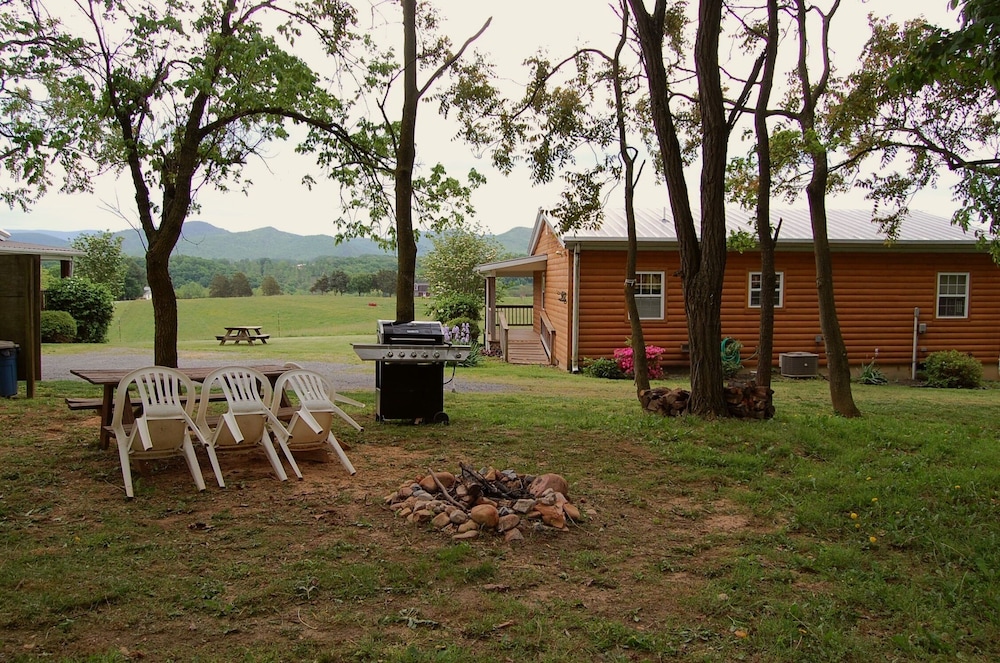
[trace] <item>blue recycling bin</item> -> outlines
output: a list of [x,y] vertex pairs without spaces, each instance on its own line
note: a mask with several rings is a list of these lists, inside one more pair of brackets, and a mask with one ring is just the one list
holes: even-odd
[[5,397],[16,396],[18,385],[17,378],[17,357],[18,345],[9,341],[0,341],[0,396]]

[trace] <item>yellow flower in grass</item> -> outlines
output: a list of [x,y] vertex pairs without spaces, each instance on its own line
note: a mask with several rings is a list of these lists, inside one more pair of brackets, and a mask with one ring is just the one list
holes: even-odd
[[877,541],[877,537],[873,536],[870,536],[869,539],[870,543],[876,543]]
[[871,503],[876,503],[878,502],[878,498],[877,497],[873,497],[871,501],[873,502]]
[[857,513],[853,512],[850,513],[850,517],[852,520],[856,520],[859,517]]

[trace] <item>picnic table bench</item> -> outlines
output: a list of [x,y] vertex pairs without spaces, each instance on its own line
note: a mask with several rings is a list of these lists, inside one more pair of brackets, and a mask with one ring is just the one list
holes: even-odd
[[223,345],[228,341],[237,344],[241,342],[246,342],[251,346],[256,341],[266,344],[271,335],[261,333],[261,325],[241,325],[239,326],[229,326],[225,327],[226,331],[224,335],[216,335],[216,339]]

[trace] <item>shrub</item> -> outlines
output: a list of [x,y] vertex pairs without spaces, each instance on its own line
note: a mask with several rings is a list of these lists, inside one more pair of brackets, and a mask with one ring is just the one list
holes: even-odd
[[69,313],[77,323],[76,342],[102,343],[107,341],[107,332],[113,317],[114,311],[113,296],[104,284],[96,284],[86,279],[73,277],[59,280],[46,292],[46,308],[50,310],[61,310]]
[[77,325],[71,314],[65,311],[57,310],[46,310],[41,312],[40,325],[41,341],[49,343],[71,343],[77,338]]
[[879,351],[876,347],[874,356],[869,364],[862,364],[861,368],[861,372],[859,376],[859,381],[861,384],[874,385],[886,385],[888,381],[884,374],[876,364],[877,358]]
[[932,352],[927,358],[924,365],[925,378],[927,386],[945,388],[977,388],[981,386],[983,378],[982,364],[976,359],[967,354],[955,350]]
[[[659,359],[666,349],[656,346],[646,346],[645,349],[647,364],[648,379],[658,379],[663,377],[663,369],[659,363]],[[618,349],[614,351],[614,358],[619,368],[625,376],[630,378],[634,377],[634,362],[632,348],[627,347]]]
[[443,322],[459,318],[467,318],[477,321],[481,319],[480,309],[481,305],[481,299],[474,295],[451,295],[437,298],[428,308],[428,313],[437,320]]
[[612,359],[604,358],[597,358],[586,362],[583,369],[584,374],[591,377],[609,379],[626,379],[626,376],[619,366],[618,362]]

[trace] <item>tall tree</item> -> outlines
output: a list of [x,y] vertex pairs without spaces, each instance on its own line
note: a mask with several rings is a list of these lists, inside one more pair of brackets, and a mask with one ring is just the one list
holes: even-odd
[[128,263],[121,250],[123,238],[108,231],[93,234],[83,233],[72,240],[73,248],[83,251],[85,255],[75,258],[76,275],[88,279],[93,282],[104,284],[115,300],[122,299],[125,293],[125,281],[128,270]]
[[474,270],[477,265],[493,262],[500,259],[501,247],[496,240],[476,232],[468,228],[460,228],[436,235],[432,238],[433,248],[422,260],[422,272],[428,280],[431,292],[437,297],[451,297],[457,295],[470,295],[481,301],[485,298],[485,285],[481,274]]
[[[840,0],[835,0],[826,13],[802,0],[794,0],[793,9],[798,30],[798,63],[796,71],[800,88],[800,108],[795,115],[811,164],[811,177],[806,189],[812,227],[820,321],[827,362],[832,406],[838,414],[848,417],[860,416],[860,411],[853,400],[847,351],[837,316],[832,261],[829,241],[826,202],[829,180],[828,149],[821,140],[816,114],[821,100],[828,93],[832,67],[830,57],[829,35],[831,22],[840,5]],[[815,42],[809,43],[808,14],[814,10],[821,18],[819,50],[822,66],[819,77],[814,84],[811,79],[808,59],[811,48],[816,49]]]
[[[341,141],[330,142],[327,132],[314,131],[302,149],[318,152],[320,163],[328,166],[330,175],[349,191],[344,205],[353,216],[338,219],[339,239],[364,235],[397,252],[396,321],[412,321],[415,316],[414,286],[419,227],[435,232],[463,222],[474,212],[468,201],[472,190],[485,180],[473,169],[465,184],[447,174],[439,162],[426,174],[418,174],[416,167],[416,133],[419,102],[428,98],[441,78],[448,72],[462,77],[467,70],[456,67],[468,48],[489,26],[489,20],[455,51],[449,38],[436,34],[440,20],[430,3],[419,3],[415,0],[401,0],[403,39],[402,62],[397,62],[392,53],[376,53],[364,63],[368,69],[361,73],[371,100],[378,109],[381,119],[360,118],[354,141],[368,147],[378,158],[359,161],[345,149]],[[397,114],[389,107],[399,93],[393,88],[402,80],[402,105]],[[443,113],[451,101],[443,90],[438,96]],[[489,69],[477,55],[475,72]],[[418,71],[431,71],[425,80],[418,80]],[[476,94],[474,86],[460,85],[463,90]],[[419,224],[414,221],[414,210],[419,211]]]
[[701,234],[696,229],[686,183],[684,156],[674,112],[671,107],[672,91],[665,61],[664,45],[668,15],[666,0],[657,0],[651,13],[642,0],[628,0],[634,16],[649,90],[650,111],[680,250],[682,284],[690,345],[692,390],[689,409],[692,413],[705,416],[727,416],[722,390],[723,372],[720,349],[721,337],[721,294],[727,254],[725,215],[725,173],[729,131],[725,115],[718,54],[723,0],[701,0],[699,4],[694,60],[698,90],[698,107],[702,136],[701,150],[702,168],[700,188],[701,214]]
[[[246,187],[240,176],[242,165],[268,141],[286,137],[284,118],[310,122],[337,133],[340,104],[321,89],[316,75],[301,59],[282,49],[264,24],[281,23],[277,32],[289,37],[299,32],[296,5],[279,1],[245,4],[230,0],[208,0],[197,9],[183,2],[104,3],[97,0],[82,0],[75,5],[81,14],[65,25],[80,29],[75,52],[61,60],[59,71],[43,79],[52,102],[47,111],[62,113],[55,119],[78,128],[75,148],[65,153],[79,157],[72,165],[77,168],[89,157],[93,171],[126,172],[135,192],[135,210],[121,210],[123,216],[136,217],[146,239],[146,276],[153,295],[154,323],[154,360],[160,365],[177,366],[177,300],[168,268],[170,256],[202,185],[225,189],[236,184]],[[354,12],[341,0],[328,0],[324,5],[324,33],[346,41]]]

